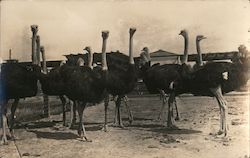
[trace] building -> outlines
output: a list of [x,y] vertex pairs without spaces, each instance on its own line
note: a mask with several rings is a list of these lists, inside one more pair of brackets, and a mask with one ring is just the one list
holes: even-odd
[[156,63],[160,63],[161,65],[164,64],[168,64],[179,63],[180,61],[180,55],[160,49],[154,52],[150,53],[151,61],[151,63],[152,65]]

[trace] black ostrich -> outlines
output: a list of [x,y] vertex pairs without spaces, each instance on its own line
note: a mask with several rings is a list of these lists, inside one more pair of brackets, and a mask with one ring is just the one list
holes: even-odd
[[[158,64],[155,64],[151,66],[151,61],[148,49],[146,46],[142,51],[141,55],[140,68],[140,75],[142,78],[146,86],[148,91],[152,94],[160,93],[163,98],[163,102],[158,119],[162,119],[162,116],[164,111],[166,100],[166,94],[170,94],[173,91],[174,85],[173,83],[181,79],[182,74],[186,72],[186,69],[189,73],[191,70],[187,64],[186,66],[188,55],[188,34],[186,30],[183,30],[178,34],[183,36],[184,38],[184,55],[182,59],[182,65],[178,64],[166,64],[162,65]],[[175,97],[174,99],[173,97],[176,111],[176,120],[179,120],[179,115]]]
[[2,124],[3,134],[2,141],[3,143],[7,143],[6,133],[7,119],[6,115],[7,111],[7,109],[6,105],[10,99],[14,99],[14,101],[11,107],[11,113],[9,123],[9,127],[12,137],[15,138],[13,129],[15,112],[19,101],[19,99],[23,98],[36,96],[37,92],[37,86],[38,76],[40,72],[40,67],[36,65],[24,66],[19,63],[6,63],[1,66],[1,74],[0,79],[1,81],[0,86],[1,96],[0,94],[2,120]]
[[[87,141],[91,141],[87,138],[83,122],[83,112],[85,108],[87,103],[90,103],[95,104],[101,102],[105,97],[106,92],[105,91],[106,85],[107,75],[106,50],[106,43],[109,33],[108,31],[103,31],[102,34],[103,41],[102,54],[102,68],[98,67],[92,69],[92,67],[86,66],[75,66],[63,65],[61,71],[65,83],[66,91],[66,96],[70,99],[74,101],[77,101],[78,105],[79,122],[80,120],[78,131],[79,136],[81,137],[83,131],[83,138]],[[89,48],[89,52],[91,59],[92,57],[92,53],[90,49]],[[81,62],[78,64],[81,65]],[[89,64],[92,65],[92,63]]]
[[[109,62],[108,66],[107,85],[107,92],[112,95],[117,97],[117,98],[115,102],[116,106],[115,115],[114,125],[116,126],[123,127],[123,125],[121,117],[121,112],[120,107],[122,99],[126,99],[126,94],[130,92],[134,89],[137,78],[136,74],[136,70],[134,62],[133,53],[133,36],[136,30],[135,28],[130,28],[129,32],[130,36],[129,41],[129,58],[126,56],[120,53],[112,53],[108,56],[108,60]],[[107,118],[107,108],[109,99],[107,97],[105,100],[105,122],[104,129],[106,132]],[[128,110],[130,114],[130,119],[132,122],[132,115],[130,111],[131,110]],[[116,62],[118,61],[122,61],[126,60],[127,58],[128,60],[124,62]],[[128,104],[126,104],[128,109]]]
[[[62,65],[59,66],[52,69],[46,74],[41,73],[40,77],[39,78],[41,85],[41,86],[43,93],[49,96],[59,96],[60,99],[62,103],[63,121],[63,125],[66,126],[66,106],[65,108],[66,102],[66,98],[65,93],[66,95],[66,90],[64,84],[63,75],[62,77],[61,71]],[[73,103],[73,107],[74,111],[72,121],[72,126],[75,122],[76,118],[75,114],[76,104],[75,102]],[[66,64],[68,65],[75,66],[77,65],[77,63],[67,62]],[[89,48],[87,47],[83,50],[87,50],[87,52]],[[43,54],[43,61],[45,60]],[[43,52],[44,52],[44,50],[40,51]],[[70,59],[69,61],[71,61]],[[78,61],[80,61],[79,59]],[[43,47],[42,48],[43,50]]]
[[[23,98],[36,96],[38,88],[37,85],[39,75],[42,69],[38,66],[38,62],[36,56],[35,51],[32,51],[32,65],[25,65],[25,66],[19,63],[8,63],[8,62],[1,65],[0,86],[0,93],[1,112],[3,135],[2,139],[2,143],[7,144],[6,130],[7,124],[7,119],[6,112],[7,114],[7,109],[6,105],[10,99],[14,99],[14,101],[11,107],[11,113],[9,123],[9,127],[12,138],[15,139],[13,128],[14,124],[14,117],[15,113],[19,100],[19,99]],[[31,29],[33,33],[33,37],[35,37],[38,30],[38,26],[37,25],[33,25],[32,24]],[[35,38],[33,38],[31,43],[35,43]]]
[[[249,79],[249,58],[239,56],[233,63],[229,62],[211,62],[206,64],[196,71],[190,73],[186,73],[186,76],[182,76],[181,80],[178,81],[175,85],[174,91],[170,95],[169,101],[168,122],[168,126],[171,127],[175,126],[173,116],[173,105],[174,101],[173,98],[177,95],[184,93],[191,93],[195,95],[215,97],[218,103],[220,111],[220,128],[217,134],[227,136],[228,128],[228,116],[227,118],[228,112],[227,103],[223,95],[224,94],[235,90],[245,85]],[[239,49],[240,53],[242,51],[240,47]]]

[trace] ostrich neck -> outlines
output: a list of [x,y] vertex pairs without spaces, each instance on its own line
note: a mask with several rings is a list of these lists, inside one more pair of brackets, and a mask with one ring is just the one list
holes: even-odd
[[188,35],[187,35],[185,36],[184,37],[184,54],[182,62],[184,64],[185,63],[186,64],[188,60],[188,50],[189,42]]
[[36,64],[37,62],[37,56],[35,52],[36,52],[36,34],[38,34],[34,31],[32,31],[32,64]]
[[48,73],[47,64],[46,66],[46,61],[45,52],[43,51],[41,51],[42,57],[43,67],[43,71],[46,75]]
[[88,55],[88,68],[89,66],[92,70],[93,57],[93,53],[90,51]]
[[197,39],[196,41],[196,46],[198,55],[198,59],[197,64],[200,66],[204,65],[203,64],[202,56],[200,48],[200,43]]
[[103,70],[107,70],[108,67],[107,66],[106,52],[106,47],[107,39],[103,39],[102,52],[102,68]]
[[134,64],[133,51],[133,35],[131,35],[129,41],[129,62],[130,64]]
[[37,63],[36,64],[40,66],[41,66],[40,59],[40,38],[41,37],[37,36],[36,41],[36,53]]

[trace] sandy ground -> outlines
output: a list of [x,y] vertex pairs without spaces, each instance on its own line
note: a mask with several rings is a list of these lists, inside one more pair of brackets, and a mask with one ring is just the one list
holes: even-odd
[[[21,120],[21,111],[17,112],[17,120],[19,120],[16,125],[15,134],[19,139],[15,141],[9,141],[9,145],[0,145],[0,158],[12,158],[19,157],[18,150],[22,157],[61,158],[75,157],[102,158],[115,158],[119,157],[136,158],[140,157],[147,158],[164,158],[166,157],[187,158],[191,157],[196,158],[249,158],[249,146],[250,142],[249,135],[249,95],[242,95],[235,94],[226,96],[226,100],[228,101],[230,130],[228,139],[217,138],[210,134],[217,132],[219,125],[219,111],[217,103],[214,98],[204,97],[181,97],[177,99],[181,120],[176,123],[181,130],[170,130],[163,126],[161,121],[157,121],[161,102],[158,97],[136,97],[130,98],[131,109],[134,116],[134,122],[130,126],[128,122],[126,109],[123,109],[123,117],[125,128],[123,129],[109,126],[108,133],[101,130],[104,117],[104,108],[103,104],[89,107],[84,111],[84,120],[88,136],[94,142],[84,142],[79,140],[77,134],[76,130],[72,130],[67,127],[63,127],[61,122],[62,114],[50,116],[52,118],[41,119],[34,121],[30,120],[25,122]],[[113,101],[109,107],[109,122],[112,123],[114,114],[114,105]],[[69,112],[67,117],[69,123]],[[56,99],[54,102],[60,103]],[[28,101],[22,101],[23,104]]]

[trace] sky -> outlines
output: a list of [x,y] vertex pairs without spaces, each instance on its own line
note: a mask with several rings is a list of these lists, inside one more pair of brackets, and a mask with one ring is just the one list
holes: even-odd
[[174,0],[107,0],[68,0],[21,0],[1,0],[0,5],[0,57],[3,59],[8,59],[9,49],[12,49],[12,57],[21,61],[31,61],[31,32],[30,25],[36,24],[40,27],[38,33],[41,39],[41,43],[45,48],[47,60],[65,59],[63,55],[73,53],[82,53],[85,46],[91,46],[93,51],[97,52],[101,52],[102,39],[101,34],[101,30],[109,30],[110,34],[107,43],[107,51],[114,51],[119,50],[128,55],[128,41],[129,35],[128,31],[130,27],[136,27],[137,31],[134,35],[134,55],[138,56],[142,48],[147,46],[151,52],[160,49],[180,54],[183,54],[184,44],[183,38],[177,34],[183,29],[188,30],[189,36],[189,54],[196,53],[195,40],[196,35],[204,35],[208,39],[201,41],[201,49],[203,53],[216,52],[233,51],[237,49],[240,44],[244,44],[250,50],[250,0],[244,0]]

